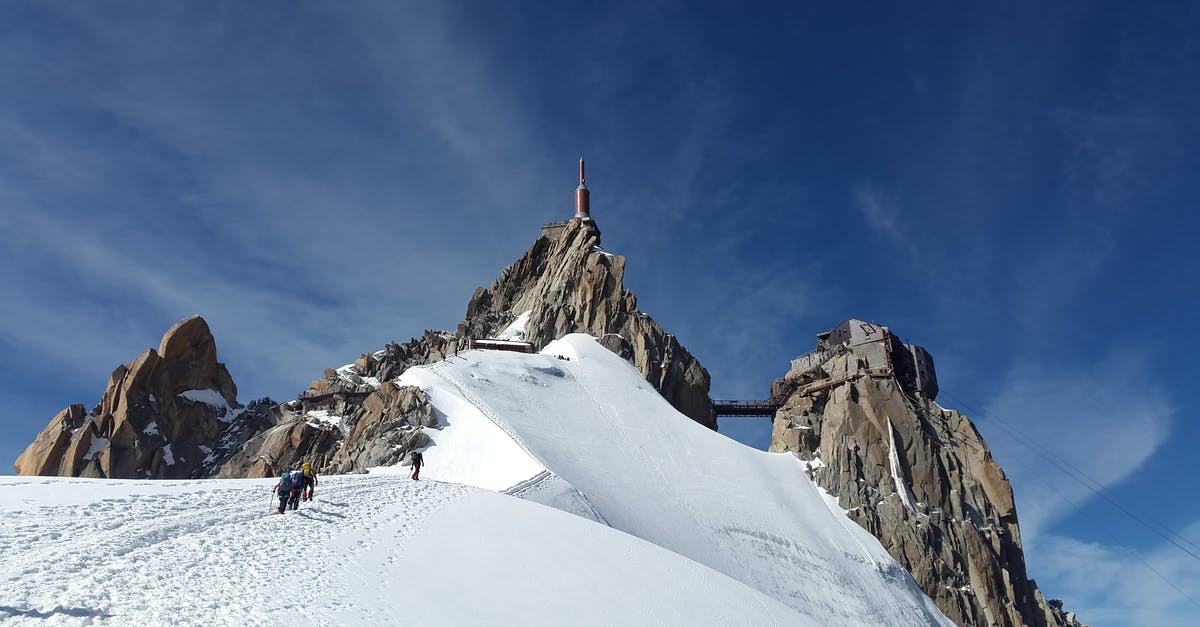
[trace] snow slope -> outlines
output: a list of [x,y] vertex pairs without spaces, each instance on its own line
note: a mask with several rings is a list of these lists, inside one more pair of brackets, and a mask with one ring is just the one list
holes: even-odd
[[0,477],[0,623],[7,625],[551,625],[812,625],[783,605],[719,573],[652,544],[555,509],[471,487],[383,474],[325,477],[315,502],[282,516],[270,513],[273,480],[137,481]]
[[402,467],[372,469],[371,475],[322,477],[317,500],[283,516],[273,514],[273,480],[140,481],[0,477],[0,623],[25,625],[543,625],[950,625],[880,545],[817,491],[793,456],[757,452],[701,427],[674,410],[626,363],[586,336],[567,336],[539,355],[473,350],[435,365],[408,370],[397,383],[421,385],[439,412],[420,482],[411,481]]
[[481,485],[494,482],[487,472],[464,472],[474,456],[489,453],[443,445],[459,423],[493,422],[546,471],[529,481],[557,481],[555,502],[566,491],[576,495],[607,524],[704,564],[769,595],[822,625],[892,625],[951,624],[873,537],[852,522],[807,479],[801,462],[792,456],[756,451],[702,427],[676,411],[628,364],[585,335],[571,335],[552,344],[540,355],[471,350],[445,362],[406,371],[400,382],[423,387],[448,424],[425,455],[427,476]]

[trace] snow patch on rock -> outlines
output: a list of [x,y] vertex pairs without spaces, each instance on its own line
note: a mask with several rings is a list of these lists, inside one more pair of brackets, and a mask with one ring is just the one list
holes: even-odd
[[527,310],[522,313],[506,328],[496,335],[494,339],[514,341],[521,341],[525,339],[526,333],[526,327],[533,310]]
[[179,393],[177,396],[193,402],[206,404],[218,410],[218,419],[227,423],[231,422],[239,416],[244,410],[232,408],[218,391],[211,389],[195,389]]

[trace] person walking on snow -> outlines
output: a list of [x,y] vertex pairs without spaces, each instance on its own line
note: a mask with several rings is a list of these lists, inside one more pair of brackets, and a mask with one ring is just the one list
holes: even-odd
[[301,495],[304,475],[302,470],[294,470],[290,472],[291,478],[291,490],[288,502],[289,509],[294,510],[298,509]]
[[423,458],[422,453],[418,451],[414,451],[411,455],[411,462],[413,469],[411,476],[412,480],[419,480],[419,475],[421,467],[423,464]]
[[274,486],[273,491],[279,499],[278,513],[283,514],[287,508],[292,494],[292,473],[286,470],[281,476],[279,482]]
[[315,494],[315,487],[319,482],[316,474],[312,467],[309,463],[305,462],[302,467],[301,488],[301,501],[309,501],[313,499]]

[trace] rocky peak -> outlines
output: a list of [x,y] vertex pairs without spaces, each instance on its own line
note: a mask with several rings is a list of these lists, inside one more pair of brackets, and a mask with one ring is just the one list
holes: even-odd
[[622,287],[626,258],[606,252],[600,246],[600,230],[593,220],[576,219],[546,227],[522,257],[501,272],[489,288],[476,288],[467,306],[466,316],[454,332],[426,330],[422,336],[403,344],[393,342],[378,351],[361,355],[353,364],[326,370],[323,377],[313,382],[303,397],[282,406],[279,424],[252,439],[221,471],[222,476],[258,476],[302,457],[334,472],[354,472],[407,459],[410,451],[428,442],[423,430],[436,427],[435,415],[419,389],[397,387],[391,382],[409,367],[437,362],[468,346],[471,339],[501,338],[528,342],[539,348],[569,333],[588,333],[600,338],[603,344],[629,360],[679,410],[712,429],[716,424],[708,394],[709,376],[699,362],[637,306],[636,296]]
[[245,413],[237,402],[237,388],[224,365],[217,360],[215,341],[206,322],[198,315],[176,322],[163,337],[158,350],[148,349],[129,363],[115,367],[99,404],[85,415],[81,405],[72,405],[59,414],[15,462],[18,474],[34,475],[41,474],[121,478],[185,478],[210,474],[222,453],[219,449],[224,436],[262,418],[257,412]]
[[206,322],[199,316],[193,316],[177,322],[163,335],[158,352],[162,363],[157,375],[162,385],[172,385],[177,392],[196,389],[215,389],[231,406],[236,404],[237,389],[225,366],[217,361],[216,343]]
[[[569,333],[586,333],[605,340],[605,345],[628,358],[671,404],[694,420],[715,429],[716,423],[709,396],[710,375],[673,335],[667,333],[648,315],[638,310],[636,295],[623,287],[626,258],[601,249],[600,230],[593,220],[575,219],[539,238],[519,260],[504,270],[489,289],[477,289],[468,305],[466,320],[459,327],[456,335],[483,338],[501,335],[530,342],[539,348]],[[507,328],[522,318],[526,321],[517,328]]]
[[157,350],[151,349],[113,371],[101,402],[87,415],[77,405],[60,412],[17,461],[17,473],[112,477],[159,478],[268,476],[306,459],[330,471],[351,472],[399,461],[427,441],[421,429],[436,427],[435,415],[419,390],[396,388],[392,381],[409,367],[433,363],[469,346],[469,340],[498,337],[529,342],[538,348],[569,333],[590,333],[628,360],[680,411],[712,429],[717,425],[708,394],[709,374],[690,353],[637,307],[637,298],[623,287],[625,258],[602,250],[599,227],[591,219],[576,219],[547,227],[521,258],[504,270],[490,288],[478,288],[469,301],[465,318],[454,332],[428,330],[420,337],[361,356],[354,364],[327,370],[299,399],[280,406],[266,399],[244,408],[237,404],[237,387],[217,357],[215,342],[205,321],[197,316],[178,321],[163,337]]
[[931,356],[921,347],[903,344],[885,327],[849,320],[852,329],[822,334],[815,350],[794,360],[790,371],[773,385],[773,403],[778,405],[770,450],[793,453],[808,463],[813,480],[838,498],[849,517],[876,536],[950,619],[960,625],[1035,626],[1078,625],[1074,618],[1048,602],[1027,574],[1011,485],[970,419],[936,403],[937,385]]

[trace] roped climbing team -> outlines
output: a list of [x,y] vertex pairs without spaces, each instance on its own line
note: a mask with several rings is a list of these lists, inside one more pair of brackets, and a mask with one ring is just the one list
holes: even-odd
[[315,495],[315,487],[319,482],[317,475],[309,463],[305,462],[300,470],[284,471],[273,490],[279,500],[278,513],[282,514],[288,509],[296,510],[301,500],[310,501]]
[[[294,510],[298,509],[300,501],[311,501],[315,495],[315,488],[319,483],[317,475],[310,463],[305,462],[299,470],[284,471],[272,491],[279,500],[278,513],[282,514],[289,509]],[[412,468],[411,478],[419,481],[419,475],[423,462],[423,454],[418,451],[412,451],[410,458],[410,464]]]

